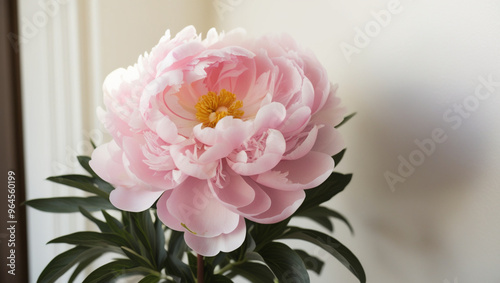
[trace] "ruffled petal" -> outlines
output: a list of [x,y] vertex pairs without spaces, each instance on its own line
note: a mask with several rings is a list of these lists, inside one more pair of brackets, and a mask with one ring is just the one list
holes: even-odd
[[335,95],[339,85],[335,85],[330,87],[330,92],[324,105],[318,112],[314,114],[311,120],[313,123],[318,124],[330,125],[335,126],[339,124],[343,119],[346,113],[346,109],[340,105],[341,102],[339,98]]
[[170,153],[175,164],[179,170],[186,174],[199,179],[208,179],[214,177],[216,173],[216,169],[219,162],[215,161],[213,162],[203,163],[199,161],[199,157],[202,153],[203,149],[198,147],[198,145],[193,141],[187,141],[183,144],[178,144],[170,146]]
[[174,230],[181,231],[185,231],[185,229],[181,224],[181,222],[170,213],[167,206],[167,202],[171,195],[173,191],[174,190],[167,190],[169,191],[165,191],[158,201],[156,207],[157,205],[157,213],[159,218],[165,225]]
[[326,125],[319,130],[317,140],[312,149],[314,151],[321,152],[326,154],[332,156],[338,153],[345,148],[345,144],[343,139],[340,133],[337,129],[330,125]]
[[318,131],[318,127],[314,126],[308,133],[304,133],[306,138],[299,138],[292,144],[294,144],[292,148],[287,150],[287,152],[282,159],[287,160],[292,160],[300,158],[304,156],[311,151],[317,139]]
[[266,211],[260,214],[253,216],[247,216],[247,218],[255,222],[267,224],[276,223],[285,219],[291,216],[298,208],[302,203],[305,198],[305,193],[303,190],[291,191],[286,191],[269,188],[262,186],[261,188],[270,199],[271,200],[271,204],[270,208]]
[[170,144],[173,144],[179,141],[178,131],[176,125],[167,117],[169,116],[165,116],[160,119],[156,125],[156,132],[161,139]]
[[193,133],[196,139],[205,144],[212,146],[218,144],[223,143],[230,147],[231,150],[241,145],[243,141],[249,137],[252,133],[252,123],[244,121],[240,119],[236,119],[231,116],[226,116],[220,120],[217,124],[215,128],[207,127],[203,128],[201,124],[196,125],[193,129]]
[[265,192],[261,187],[262,186],[258,184],[249,177],[243,177],[246,183],[253,188],[254,192],[254,198],[252,202],[246,206],[237,208],[239,214],[246,217],[255,215],[260,214],[266,211],[271,207],[272,203],[271,199]]
[[127,186],[132,186],[137,183],[130,177],[125,168],[122,157],[123,153],[122,149],[117,145],[115,141],[110,142],[106,143],[99,146],[93,151],[89,164],[96,174],[97,174],[104,180],[110,183],[118,185]]
[[[234,158],[228,158],[227,161],[230,167],[239,174],[247,176],[252,175],[260,174],[269,170],[276,166],[280,161],[286,149],[286,143],[282,134],[278,130],[268,129],[264,148],[262,153],[254,159],[250,160],[246,158],[242,159],[237,156]],[[263,150],[258,148],[249,148],[253,155],[257,155],[256,151]]]
[[312,188],[317,186],[324,182],[333,171],[334,165],[333,159],[328,155],[321,153],[312,151],[300,159],[283,161],[271,170],[251,178],[257,182],[265,186],[281,190],[285,190],[289,191],[294,190],[300,190]]
[[188,246],[194,250],[198,254],[211,257],[216,255],[220,252],[230,252],[236,249],[242,245],[245,239],[246,235],[246,228],[244,219],[240,216],[239,222],[236,228],[229,233],[225,233],[218,236],[212,237],[200,237],[191,233],[185,232],[184,238]]
[[279,127],[285,119],[286,115],[286,108],[280,103],[274,102],[264,106],[258,111],[254,121],[254,128],[255,136],[269,129],[275,129]]
[[140,186],[130,188],[122,187],[117,186],[110,194],[110,202],[116,207],[122,210],[134,212],[138,212],[143,211],[150,208],[154,203],[161,195],[164,191],[152,191],[145,189]]
[[[176,186],[184,180],[187,176],[180,174],[175,174],[175,165],[170,155],[168,150],[162,150],[162,156],[157,156],[153,153],[148,152],[148,146],[146,143],[145,136],[136,136],[133,138],[124,138],[123,142],[123,146],[128,162],[127,161],[128,168],[135,176],[145,183],[150,185],[157,190],[167,190]],[[156,159],[162,161],[161,170],[153,167],[146,161]]]
[[307,126],[309,121],[311,117],[311,112],[310,108],[306,106],[302,106],[291,113],[291,115],[287,118],[279,129],[286,137],[293,136],[301,132]]
[[214,237],[225,233],[229,233],[235,229],[238,224],[239,215],[226,208],[212,193],[208,185],[207,181],[201,180],[194,178],[190,178],[174,189],[167,201],[167,207],[169,211],[181,224],[186,232],[194,234],[201,237]]
[[246,206],[253,202],[256,194],[254,190],[254,187],[248,184],[243,177],[236,173],[232,170],[228,167],[220,174],[223,174],[226,181],[222,184],[222,187],[220,187],[216,184],[211,184],[210,189],[218,199],[225,204],[233,208],[237,208]]

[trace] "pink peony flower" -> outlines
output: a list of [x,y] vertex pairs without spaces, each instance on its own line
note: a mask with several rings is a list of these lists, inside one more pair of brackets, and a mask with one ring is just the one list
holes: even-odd
[[137,64],[126,69],[118,69],[109,74],[104,83],[104,102],[107,110],[98,109],[99,118],[114,139],[96,148],[90,164],[97,174],[116,187],[110,194],[110,200],[117,208],[128,211],[142,211],[148,209],[157,201],[158,216],[171,229],[185,232],[185,240],[194,251],[205,256],[213,256],[221,251],[228,252],[238,248],[244,240],[246,233],[244,218],[260,223],[275,223],[287,218],[297,210],[305,196],[304,190],[320,185],[333,171],[334,163],[331,157],[344,147],[342,140],[334,126],[342,120],[344,113],[335,94],[336,88],[330,85],[325,70],[311,53],[301,48],[287,35],[249,39],[241,29],[219,34],[212,28],[203,40],[190,25],[170,39],[169,30],[149,54],[140,57]]

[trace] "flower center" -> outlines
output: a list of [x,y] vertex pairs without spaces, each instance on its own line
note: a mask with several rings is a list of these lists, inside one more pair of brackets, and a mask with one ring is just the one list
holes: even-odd
[[238,109],[243,106],[243,102],[240,100],[236,100],[236,95],[224,89],[223,89],[217,94],[214,92],[208,92],[207,94],[200,97],[197,104],[195,105],[196,111],[197,109],[196,117],[199,121],[203,123],[203,127],[215,127],[215,126],[219,120],[229,115],[235,118],[240,118],[244,115],[244,111]]

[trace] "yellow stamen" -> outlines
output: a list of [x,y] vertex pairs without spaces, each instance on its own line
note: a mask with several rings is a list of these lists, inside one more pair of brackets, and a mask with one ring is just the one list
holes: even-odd
[[181,227],[182,226],[187,230],[193,234],[196,235],[197,233],[191,230],[183,223],[181,223]]
[[224,117],[228,116],[232,116],[235,118],[240,118],[244,115],[244,111],[238,109],[243,106],[243,102],[240,100],[236,100],[236,95],[222,88],[218,95],[214,92],[211,91],[204,95],[200,97],[198,102],[195,106],[196,110],[197,110],[196,117],[199,121],[203,123],[203,127],[215,127],[218,121]]

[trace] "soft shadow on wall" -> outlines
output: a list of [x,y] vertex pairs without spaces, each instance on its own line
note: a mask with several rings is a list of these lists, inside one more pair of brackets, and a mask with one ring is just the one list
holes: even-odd
[[[500,143],[498,107],[500,103],[500,55],[497,50],[500,42],[499,4],[493,1],[415,1],[408,0],[352,1],[241,1],[220,19],[219,26],[227,30],[241,25],[252,34],[286,31],[304,45],[312,49],[329,71],[330,79],[340,84],[339,93],[349,110],[358,112],[357,116],[342,128],[348,148],[347,155],[338,169],[344,172],[354,172],[354,178],[348,189],[331,202],[332,206],[346,215],[354,224],[356,235],[352,237],[340,227],[335,235],[358,255],[366,268],[370,282],[444,282],[455,278],[460,282],[496,282],[500,279],[493,266],[500,260],[496,236],[500,231],[497,203],[500,199],[496,169],[499,165]],[[322,278],[313,282],[329,282],[325,278],[335,278],[342,282],[356,282],[330,261]]]

